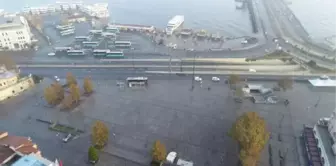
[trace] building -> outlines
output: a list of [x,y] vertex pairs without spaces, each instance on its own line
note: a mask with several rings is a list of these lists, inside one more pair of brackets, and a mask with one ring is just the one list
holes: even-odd
[[29,48],[32,42],[31,38],[32,36],[32,32],[31,34],[30,28],[27,21],[24,17],[20,16],[14,16],[10,17],[0,16],[0,50],[4,49],[15,50],[20,50]]
[[15,96],[19,94],[25,90],[29,89],[30,87],[34,86],[34,82],[32,78],[30,77],[18,78],[18,74],[17,73],[12,71],[8,71],[4,66],[0,66],[0,101],[4,100],[13,96]]
[[96,3],[98,4],[88,5],[84,5],[81,7],[81,11],[91,16],[92,17],[102,18],[106,18],[109,17],[108,4],[106,3]]
[[305,127],[303,134],[303,138],[306,146],[306,152],[309,166],[335,166],[336,164],[336,110],[335,110],[330,117],[320,119],[316,125],[312,128],[308,127]]
[[61,165],[57,163],[59,162],[55,162],[49,161],[49,160],[42,157],[41,152],[38,148],[38,146],[32,142],[30,138],[18,136],[8,135],[8,132],[1,132],[0,130],[0,165],[5,166],[59,166]]

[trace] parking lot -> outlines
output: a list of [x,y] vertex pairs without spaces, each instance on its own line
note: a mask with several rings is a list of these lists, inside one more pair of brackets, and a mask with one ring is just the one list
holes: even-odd
[[[215,83],[210,80],[203,80],[202,87],[197,82],[193,91],[190,90],[191,80],[165,80],[150,80],[147,88],[121,88],[116,85],[116,80],[95,81],[95,92],[92,96],[83,98],[82,104],[72,112],[59,112],[57,108],[50,108],[45,105],[42,97],[44,87],[49,84],[47,80],[33,89],[16,98],[6,101],[0,105],[0,129],[16,135],[30,136],[40,147],[43,155],[49,159],[60,158],[67,165],[86,165],[87,159],[87,150],[90,140],[90,127],[94,121],[100,120],[106,123],[110,130],[110,137],[108,145],[104,150],[100,165],[118,166],[141,165],[150,161],[150,150],[155,139],[161,140],[167,147],[167,151],[176,151],[182,159],[192,161],[196,165],[207,165],[211,166],[228,165],[236,165],[238,151],[236,143],[226,135],[236,117],[247,111],[256,111],[266,119],[272,137],[270,141],[272,145],[274,163],[278,165],[278,150],[287,151],[287,166],[297,166],[300,152],[297,148],[297,140],[303,125],[307,123],[313,123],[321,117],[329,116],[335,107],[335,94],[328,92],[315,92],[306,84],[295,84],[293,89],[286,92],[275,92],[279,98],[287,99],[291,102],[287,107],[283,104],[255,104],[248,100],[241,103],[234,102],[231,92],[223,80]],[[35,120],[37,118],[47,120],[58,121],[63,124],[67,124],[86,131],[77,139],[64,144],[61,140],[62,136],[56,136],[57,133],[48,130],[48,126]],[[259,165],[269,166],[268,151],[266,147]],[[276,83],[268,82],[264,85],[271,88]],[[276,138],[280,132],[282,136],[282,142]],[[314,106],[318,101],[318,107]],[[210,91],[207,86],[211,86]]]

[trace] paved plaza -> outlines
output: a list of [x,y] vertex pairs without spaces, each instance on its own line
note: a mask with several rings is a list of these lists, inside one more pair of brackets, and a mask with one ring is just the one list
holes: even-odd
[[[108,145],[102,154],[99,166],[137,166],[146,165],[150,160],[150,150],[155,140],[161,140],[166,146],[168,151],[176,151],[181,158],[194,162],[195,166],[205,166],[236,165],[238,161],[238,151],[236,143],[226,135],[236,117],[247,111],[256,111],[266,119],[272,137],[269,142],[272,146],[273,160],[274,165],[279,165],[278,151],[287,152],[287,166],[298,166],[300,150],[297,141],[304,123],[312,124],[321,117],[329,116],[335,107],[335,92],[315,92],[305,83],[295,84],[294,89],[286,92],[275,92],[276,95],[291,102],[287,107],[283,104],[268,105],[262,104],[254,104],[247,100],[242,103],[235,103],[232,98],[232,93],[224,82],[216,83],[205,80],[202,85],[196,83],[194,91],[190,90],[191,80],[150,80],[147,89],[142,88],[134,89],[116,87],[116,80],[95,81],[96,92],[91,97],[83,97],[82,104],[72,112],[59,112],[57,108],[48,108],[43,100],[43,90],[51,81],[45,80],[44,82],[20,96],[6,101],[0,104],[0,129],[16,135],[29,136],[38,144],[44,156],[50,159],[58,158],[62,159],[65,165],[77,165],[82,166],[87,164],[87,151],[90,141],[90,132],[92,123],[97,120],[101,120],[108,125],[110,132],[110,137]],[[63,124],[67,124],[86,131],[77,139],[64,144],[60,139],[64,136],[56,136],[56,132],[49,131],[47,124],[36,122],[36,118],[47,120],[58,121]],[[266,147],[261,157],[260,166],[269,166],[269,156],[268,147]],[[274,83],[268,81],[264,86],[273,87]],[[278,141],[277,136],[280,132],[283,141]],[[209,91],[207,86],[212,86]],[[318,107],[314,107],[317,102]]]

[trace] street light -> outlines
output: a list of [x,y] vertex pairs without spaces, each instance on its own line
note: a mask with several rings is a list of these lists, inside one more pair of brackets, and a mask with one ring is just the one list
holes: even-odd
[[132,62],[133,72],[135,70],[134,63],[134,48],[131,48],[132,52]]
[[193,62],[193,68],[192,81],[192,85],[191,90],[195,89],[194,88],[194,84],[195,74],[195,59],[196,55],[194,51],[190,51],[192,52],[194,57]]

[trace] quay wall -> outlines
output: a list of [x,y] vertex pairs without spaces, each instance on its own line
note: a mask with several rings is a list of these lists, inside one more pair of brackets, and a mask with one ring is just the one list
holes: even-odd
[[247,6],[249,13],[250,20],[252,25],[252,32],[254,33],[258,33],[258,28],[257,24],[256,17],[253,5],[253,1],[251,0],[246,0]]

